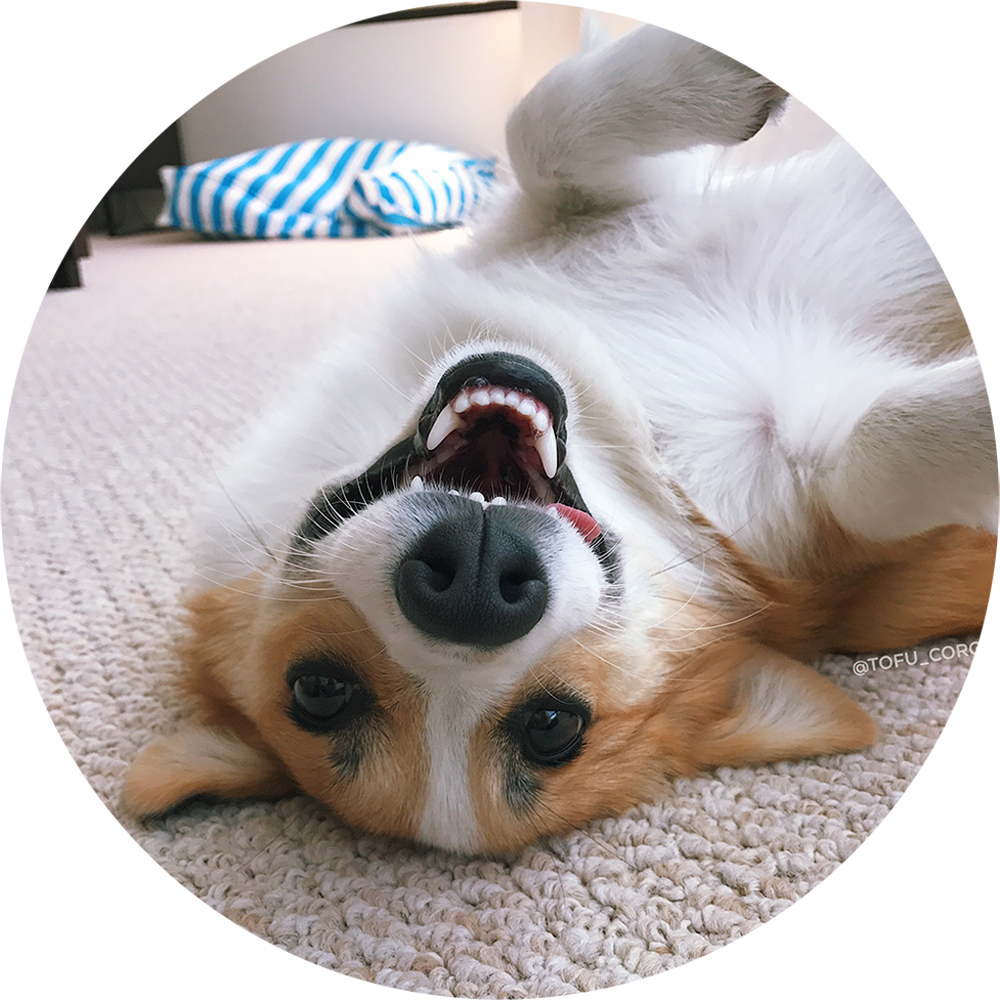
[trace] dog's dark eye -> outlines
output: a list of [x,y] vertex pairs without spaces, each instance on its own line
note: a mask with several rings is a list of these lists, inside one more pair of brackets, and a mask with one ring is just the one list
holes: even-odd
[[349,681],[318,675],[309,675],[298,678],[294,683],[293,689],[296,705],[307,714],[317,719],[330,719],[346,705],[353,693],[354,685]]
[[356,717],[370,704],[372,699],[355,674],[344,664],[335,658],[311,657],[296,662],[289,667],[286,678],[292,693],[291,718],[301,727],[311,731],[322,732],[341,727]]
[[536,703],[528,708],[523,715],[523,748],[525,756],[533,763],[545,766],[553,766],[565,763],[577,755],[582,747],[582,735],[589,719],[589,714],[584,706],[558,701],[542,703]]

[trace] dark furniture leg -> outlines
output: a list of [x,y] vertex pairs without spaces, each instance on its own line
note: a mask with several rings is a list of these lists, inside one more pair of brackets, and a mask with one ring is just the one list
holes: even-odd
[[108,228],[108,236],[118,236],[118,227],[115,221],[115,200],[111,196],[111,192],[106,187],[101,193],[101,198],[104,203],[104,223]]

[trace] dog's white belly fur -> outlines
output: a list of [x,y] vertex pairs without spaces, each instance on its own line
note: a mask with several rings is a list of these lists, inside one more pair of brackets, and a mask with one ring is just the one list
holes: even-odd
[[531,353],[571,376],[578,420],[569,440],[570,462],[588,503],[611,528],[626,520],[669,560],[671,546],[654,483],[645,497],[623,488],[621,472],[639,462],[683,489],[698,509],[757,560],[782,572],[799,558],[817,508],[828,510],[856,535],[887,540],[952,522],[996,530],[996,459],[986,392],[972,348],[936,360],[911,349],[935,336],[936,302],[953,300],[932,253],[900,204],[863,160],[839,138],[823,150],[755,171],[728,169],[725,149],[757,122],[770,85],[747,69],[682,37],[645,27],[602,49],[582,53],[557,67],[516,109],[508,126],[509,153],[517,178],[476,225],[471,244],[449,259],[430,258],[337,341],[333,350],[302,373],[286,406],[258,429],[223,477],[199,566],[210,580],[242,574],[278,543],[301,514],[304,499],[329,482],[348,479],[406,434],[444,363],[481,343]]
[[[985,398],[972,351],[964,366],[932,365],[907,355],[885,330],[895,301],[930,299],[946,282],[931,251],[896,198],[852,149],[837,139],[827,148],[780,165],[734,176],[726,175],[726,152],[711,150],[665,158],[663,178],[668,193],[609,222],[583,221],[580,233],[558,233],[531,244],[532,266],[491,265],[498,284],[523,288],[533,300],[558,302],[571,311],[581,343],[588,333],[606,348],[653,427],[665,472],[681,484],[699,508],[756,559],[781,570],[809,537],[813,509],[843,501],[855,484],[842,482],[839,497],[831,487],[837,463],[854,428],[879,399],[895,391],[909,392],[915,403],[933,395],[936,379],[952,385],[956,405],[978,397],[967,422],[959,420],[952,443],[982,437]],[[871,516],[852,526],[873,537],[902,537],[951,520],[994,529],[996,518],[991,458],[983,452],[981,481],[965,465],[958,471],[965,488],[949,483],[949,498],[933,516],[905,518],[906,496],[897,493],[890,528]],[[918,337],[919,318],[910,318],[911,336]]]
[[[401,430],[421,406],[428,374],[449,350],[483,339],[536,351],[595,383],[580,401],[582,433],[571,439],[572,468],[589,486],[587,499],[612,528],[628,504],[614,480],[616,442],[601,440],[609,405],[640,434],[649,423],[664,476],[679,483],[702,512],[760,562],[783,570],[807,542],[815,506],[850,505],[855,483],[839,481],[839,496],[830,496],[838,460],[859,420],[894,386],[919,398],[931,369],[881,337],[882,313],[896,300],[925,295],[944,281],[933,255],[894,196],[850,148],[838,141],[826,150],[750,174],[727,176],[724,154],[712,149],[665,158],[661,180],[666,193],[650,203],[536,234],[502,207],[484,222],[472,247],[450,258],[429,258],[397,294],[299,379],[287,406],[260,429],[228,472],[202,570],[213,579],[244,573],[262,536],[275,543],[301,513],[303,499],[328,483],[351,475],[401,436]],[[949,487],[939,519],[995,528],[995,502],[987,475],[980,484],[964,465],[965,490]],[[878,525],[878,512],[865,509],[851,526],[871,535],[908,534],[932,526],[919,510],[909,521],[894,510],[889,526]],[[935,370],[937,381],[981,379],[973,356],[966,371]],[[978,432],[977,418],[956,413],[955,439]],[[664,561],[677,553],[657,535]],[[962,384],[956,396],[977,395],[978,386]]]

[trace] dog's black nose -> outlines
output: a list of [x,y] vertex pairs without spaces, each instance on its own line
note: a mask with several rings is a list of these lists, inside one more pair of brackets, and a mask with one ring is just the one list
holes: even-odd
[[538,520],[540,513],[513,506],[491,505],[484,510],[477,502],[457,498],[453,509],[416,540],[397,569],[395,580],[396,600],[407,619],[428,636],[480,648],[497,647],[527,634],[542,617],[548,601],[548,585],[542,561],[531,537],[531,523]]

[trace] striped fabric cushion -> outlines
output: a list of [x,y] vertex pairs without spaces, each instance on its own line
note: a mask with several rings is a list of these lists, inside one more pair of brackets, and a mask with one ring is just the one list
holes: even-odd
[[203,163],[160,169],[166,200],[156,224],[208,233],[260,238],[384,236],[453,226],[462,223],[486,195],[494,180],[494,162],[428,144],[339,138],[288,143]]

